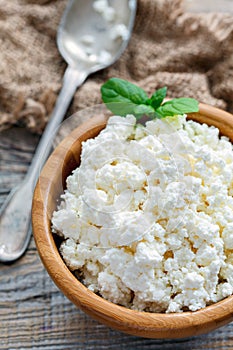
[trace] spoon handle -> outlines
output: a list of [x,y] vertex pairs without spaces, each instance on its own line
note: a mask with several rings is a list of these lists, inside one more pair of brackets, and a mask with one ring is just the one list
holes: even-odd
[[0,216],[0,262],[11,262],[19,258],[25,251],[29,242],[31,234],[31,229],[30,218],[32,198],[35,185],[41,167],[46,160],[51,150],[54,132],[63,119],[76,90],[85,80],[87,76],[87,72],[81,72],[74,68],[68,66],[64,75],[63,84],[62,88],[56,102],[56,104],[49,121],[40,140],[34,156],[28,171],[22,183],[11,191],[1,209]]

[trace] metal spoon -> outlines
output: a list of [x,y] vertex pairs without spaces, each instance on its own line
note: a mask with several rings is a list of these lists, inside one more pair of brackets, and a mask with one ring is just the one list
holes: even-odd
[[[42,136],[27,174],[24,180],[19,186],[12,190],[1,210],[0,217],[0,261],[5,262],[11,262],[19,258],[25,251],[28,245],[30,239],[31,233],[30,215],[33,192],[40,168],[46,160],[51,150],[52,139],[52,135],[63,119],[68,107],[77,88],[84,82],[88,75],[104,68],[114,63],[120,56],[126,47],[130,37],[134,21],[136,9],[136,0],[121,0],[120,4],[115,0],[109,0],[108,10],[103,13],[100,6],[103,1],[98,1],[96,6],[96,1],[90,0],[71,0],[68,4],[63,16],[58,30],[57,43],[59,50],[61,54],[68,64],[64,77],[63,84],[54,109],[49,122]],[[95,2],[95,8],[92,6]]]

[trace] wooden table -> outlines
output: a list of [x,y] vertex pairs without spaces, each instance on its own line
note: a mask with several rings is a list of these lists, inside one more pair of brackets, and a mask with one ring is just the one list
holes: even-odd
[[[233,323],[206,335],[180,340],[160,340],[146,339],[127,335],[108,328],[92,319],[74,306],[58,289],[53,283],[44,268],[37,253],[33,238],[26,253],[19,261],[9,265],[0,264],[0,349],[39,349],[43,350],[76,349],[136,349],[140,350],[147,349],[157,350],[162,349],[182,350],[195,349],[233,349]],[[38,136],[33,135],[21,128],[14,128],[0,133],[0,206],[10,189],[21,181],[28,167],[38,140]]]

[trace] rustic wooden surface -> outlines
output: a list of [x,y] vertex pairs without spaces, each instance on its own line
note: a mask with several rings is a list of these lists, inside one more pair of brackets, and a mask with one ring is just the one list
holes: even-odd
[[[233,323],[219,329],[206,335],[187,339],[175,340],[152,340],[127,335],[108,328],[93,320],[75,307],[70,301],[66,299],[53,283],[44,268],[38,256],[33,238],[25,255],[15,263],[8,265],[0,264],[0,349],[39,349],[43,350],[76,349],[153,349],[157,350],[162,349],[184,350],[191,349],[233,349]],[[22,179],[26,171],[39,138],[20,128],[15,128],[0,133],[0,204],[2,204],[10,188],[19,183]]]

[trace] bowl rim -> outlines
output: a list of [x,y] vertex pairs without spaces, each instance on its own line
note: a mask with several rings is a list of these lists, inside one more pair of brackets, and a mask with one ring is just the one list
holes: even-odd
[[[32,223],[35,242],[41,259],[50,276],[57,286],[74,304],[93,317],[103,323],[116,329],[131,334],[151,338],[181,338],[205,333],[221,326],[233,320],[233,295],[204,308],[194,312],[190,311],[181,313],[173,313],[169,314],[161,313],[152,313],[133,310],[110,302],[92,292],[79,281],[68,268],[62,258],[58,250],[51,232],[50,221],[47,210],[49,195],[53,181],[53,174],[61,171],[61,162],[67,155],[71,146],[78,141],[80,148],[82,140],[89,138],[90,134],[90,130],[95,129],[100,131],[106,124],[106,118],[102,116],[98,116],[91,119],[74,130],[61,142],[53,152],[46,163],[41,173],[35,189],[32,208]],[[223,134],[228,136],[233,143],[233,115],[214,107],[200,103],[199,105],[200,109],[198,113],[189,114],[188,118],[201,122],[204,115],[206,124],[217,126]],[[47,177],[48,172],[51,175]],[[213,117],[215,122],[213,125]]]

